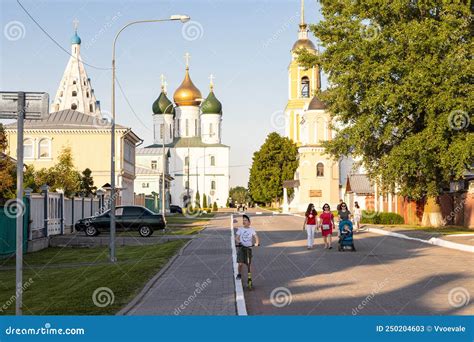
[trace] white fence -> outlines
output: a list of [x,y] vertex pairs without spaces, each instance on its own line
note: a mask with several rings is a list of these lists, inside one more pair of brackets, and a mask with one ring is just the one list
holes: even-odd
[[30,204],[30,225],[29,238],[30,240],[47,236],[54,235],[72,233],[74,230],[74,225],[79,219],[98,215],[104,211],[101,207],[105,202],[103,198],[95,197],[80,197],[66,198],[62,193],[56,192],[49,192],[46,190],[41,193],[37,193],[29,194]]

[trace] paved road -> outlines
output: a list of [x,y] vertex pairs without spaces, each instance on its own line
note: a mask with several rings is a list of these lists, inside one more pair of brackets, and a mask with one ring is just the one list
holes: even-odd
[[258,231],[263,246],[254,248],[254,290],[245,292],[248,314],[253,315],[445,315],[474,315],[474,259],[472,254],[429,245],[413,241],[367,233],[356,234],[355,241],[358,252],[338,252],[334,242],[332,251],[323,249],[322,238],[318,234],[315,250],[306,251],[306,233],[302,231],[302,218],[292,216],[276,215],[274,216],[256,216],[252,218],[252,224]]
[[145,295],[127,314],[132,315],[236,315],[230,237],[229,218],[227,215],[217,217],[210,222],[209,226],[194,239],[188,245],[165,272],[153,285]]

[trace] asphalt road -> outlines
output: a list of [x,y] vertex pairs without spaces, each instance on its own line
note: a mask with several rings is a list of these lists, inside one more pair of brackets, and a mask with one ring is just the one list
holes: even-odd
[[254,290],[245,290],[247,308],[249,315],[474,315],[474,256],[468,253],[407,240],[364,232],[355,235],[356,252],[338,252],[335,236],[332,250],[324,250],[320,232],[316,236],[316,247],[312,250],[306,250],[306,233],[302,229],[303,218],[283,215],[256,215],[252,212],[252,225],[259,234],[263,246],[254,248],[253,269]]

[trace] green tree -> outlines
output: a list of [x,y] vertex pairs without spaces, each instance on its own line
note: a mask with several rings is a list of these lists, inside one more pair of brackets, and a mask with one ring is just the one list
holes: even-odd
[[200,207],[200,201],[201,199],[199,191],[197,191],[195,197],[195,205],[198,207]]
[[16,191],[16,166],[14,162],[6,154],[6,150],[8,146],[8,142],[6,136],[3,125],[0,122],[0,198],[11,198],[15,197]]
[[336,138],[324,144],[331,155],[338,157],[350,154],[360,158],[372,179],[378,181],[384,190],[393,190],[397,187],[401,194],[416,199],[440,194],[451,180],[461,179],[464,171],[473,163],[474,147],[472,116],[474,104],[472,77],[474,67],[472,59],[473,44],[471,36],[471,14],[468,1],[415,1],[333,0],[321,2],[324,19],[311,27],[312,32],[318,37],[325,49],[323,53],[317,56],[300,51],[299,61],[307,67],[319,64],[328,76],[330,88],[320,96],[326,101],[335,119],[343,125],[337,131]]
[[91,175],[92,171],[88,168],[86,168],[82,173],[81,179],[80,182],[80,192],[81,192],[87,196],[94,193],[97,189],[97,188],[94,184],[93,178]]
[[231,188],[229,191],[229,197],[232,198],[233,202],[236,203],[248,203],[250,200],[250,195],[248,189],[242,186],[238,186]]
[[217,212],[218,211],[218,207],[216,201],[215,203],[214,201],[212,210],[215,212]]
[[260,148],[253,156],[253,162],[250,170],[249,183],[249,191],[252,198],[255,202],[262,203],[269,203],[273,201],[280,201],[283,196],[283,180],[290,180],[294,178],[294,174],[298,166],[298,153],[296,144],[287,138],[281,136],[277,133],[273,132],[268,135],[264,143]]
[[207,195],[205,194],[203,194],[202,203],[203,208],[207,208],[208,206],[207,199]]

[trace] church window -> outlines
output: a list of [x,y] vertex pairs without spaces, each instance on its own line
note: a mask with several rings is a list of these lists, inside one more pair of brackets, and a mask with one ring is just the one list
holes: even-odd
[[39,142],[39,158],[50,158],[51,156],[51,141],[48,139],[41,139]]
[[301,80],[301,96],[304,98],[309,98],[310,94],[310,85],[309,78],[306,76],[304,76]]
[[89,107],[89,111],[92,112],[93,112],[93,104],[90,104]]
[[215,156],[211,156],[210,159],[210,164],[211,166],[215,166]]
[[77,96],[77,91],[72,91],[72,95],[73,97]]
[[63,91],[60,92],[60,97],[64,96],[63,95]]
[[169,124],[169,135],[171,139],[173,135],[172,132],[172,126],[173,125]]
[[211,181],[211,190],[216,190],[216,182],[215,181]]
[[30,158],[30,159],[34,158],[34,151],[33,147],[34,143],[32,139],[25,139],[24,142],[24,158]]
[[187,118],[185,121],[185,134],[187,138],[189,135],[189,121]]
[[89,98],[89,92],[86,92],[86,97]]
[[185,166],[188,167],[189,165],[189,156],[186,156],[185,159]]
[[75,85],[76,85],[76,81],[74,80],[72,84]]
[[211,123],[209,123],[209,135],[212,136],[213,136],[214,132],[213,131],[213,124]]
[[73,110],[76,110],[77,108],[77,104],[73,103],[71,106],[72,111]]
[[160,124],[160,139],[163,140],[164,138],[164,124],[162,124],[164,123]]
[[198,134],[198,121],[199,120],[195,119],[195,134],[193,135],[197,136]]
[[151,168],[152,170],[156,170],[157,168],[157,162],[156,160],[152,160],[151,163]]
[[320,162],[319,162],[316,167],[317,178],[318,177],[324,177],[324,164]]

